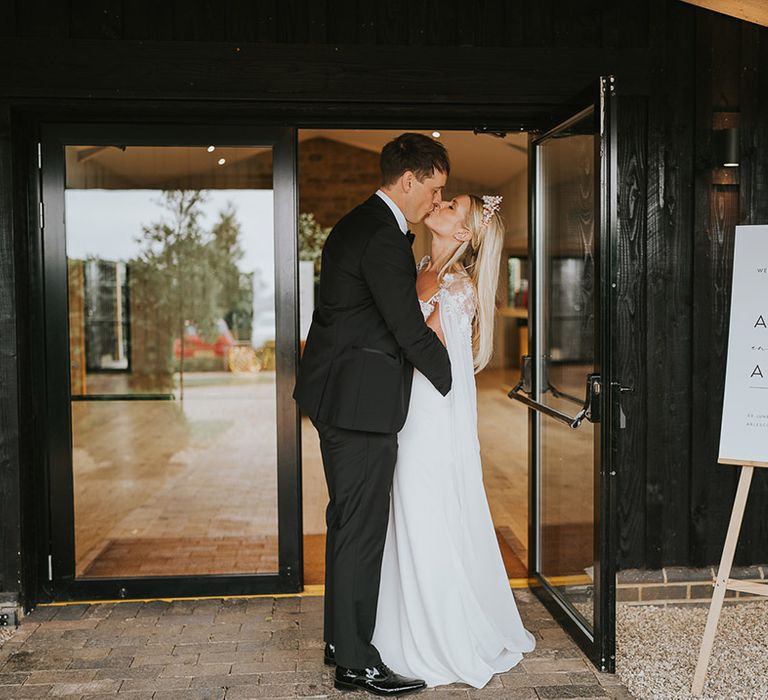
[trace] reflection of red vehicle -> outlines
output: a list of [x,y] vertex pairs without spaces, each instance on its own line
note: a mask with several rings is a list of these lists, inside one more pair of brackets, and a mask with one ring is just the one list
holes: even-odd
[[[226,357],[229,348],[235,345],[235,340],[223,319],[220,319],[217,324],[219,334],[213,343],[207,343],[198,336],[196,328],[192,325],[187,326],[185,330],[184,347],[184,358],[209,357]],[[174,356],[178,359],[181,355],[181,343],[178,337],[174,342]]]

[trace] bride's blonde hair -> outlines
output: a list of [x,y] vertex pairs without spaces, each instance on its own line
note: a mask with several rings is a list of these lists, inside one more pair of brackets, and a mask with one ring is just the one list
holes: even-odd
[[438,279],[440,283],[447,272],[464,272],[469,276],[476,294],[477,308],[472,324],[472,341],[475,372],[482,370],[489,362],[493,352],[493,341],[496,300],[501,254],[505,232],[503,220],[497,210],[493,210],[484,224],[484,203],[481,197],[469,194],[470,205],[465,224],[471,235],[469,240],[461,243],[453,254],[438,272]]

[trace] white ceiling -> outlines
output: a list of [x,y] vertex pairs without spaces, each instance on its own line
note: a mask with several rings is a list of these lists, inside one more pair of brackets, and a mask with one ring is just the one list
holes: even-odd
[[[451,176],[495,188],[506,182],[527,167],[527,133],[521,132],[510,133],[503,139],[487,134],[476,135],[467,131],[441,131],[439,139],[448,150],[451,163]],[[312,138],[322,137],[334,140],[371,151],[379,152],[385,144],[403,132],[402,130],[365,130],[301,129],[299,133],[299,142]],[[431,131],[413,130],[431,136]]]

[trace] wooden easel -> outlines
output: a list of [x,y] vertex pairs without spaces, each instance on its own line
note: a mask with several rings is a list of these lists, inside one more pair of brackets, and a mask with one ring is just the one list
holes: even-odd
[[753,472],[755,467],[768,467],[768,462],[737,462],[732,460],[720,459],[720,463],[727,464],[742,465],[742,468],[717,576],[714,585],[714,589],[692,687],[691,693],[694,698],[702,695],[708,665],[725,595],[726,590],[735,590],[761,596],[768,596],[768,584],[744,581],[729,578]]

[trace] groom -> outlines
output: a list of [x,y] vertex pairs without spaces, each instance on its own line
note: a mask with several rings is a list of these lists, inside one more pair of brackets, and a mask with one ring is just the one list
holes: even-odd
[[385,666],[371,641],[375,623],[383,549],[387,530],[391,487],[397,454],[397,433],[406,423],[414,366],[445,396],[452,386],[448,352],[424,321],[415,289],[416,273],[407,222],[420,223],[441,201],[441,192],[451,167],[443,145],[424,135],[406,132],[386,145],[381,152],[381,189],[341,219],[332,230],[323,249],[318,301],[308,335],[293,396],[318,431],[328,491],[324,638],[326,663],[336,663],[335,687],[343,689],[363,689],[375,694],[393,696],[423,689],[425,682],[398,675]]

